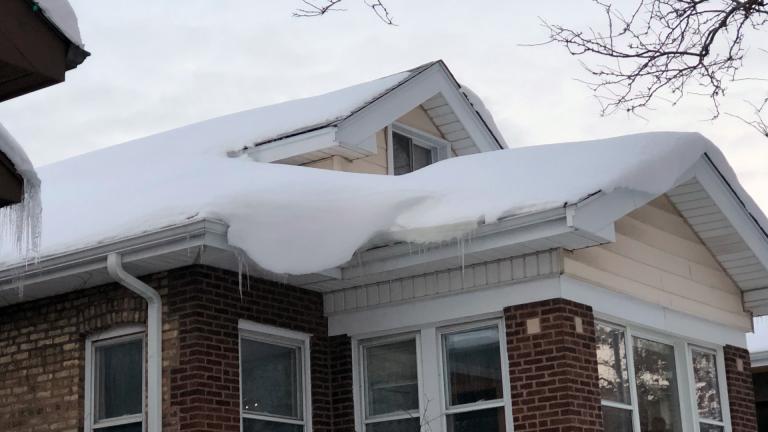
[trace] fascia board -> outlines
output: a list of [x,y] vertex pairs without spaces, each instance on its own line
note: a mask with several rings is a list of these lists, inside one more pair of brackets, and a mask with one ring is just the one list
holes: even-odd
[[319,151],[339,145],[336,135],[338,130],[335,126],[331,126],[291,137],[256,146],[247,150],[246,153],[252,159],[259,162],[272,162],[303,154]]
[[222,248],[229,248],[226,238],[227,226],[224,222],[208,219],[203,219],[169,227],[155,231],[125,238],[112,242],[42,258],[35,264],[19,264],[0,271],[0,288],[18,285],[20,281],[27,285],[66,276],[97,270],[106,267],[106,255],[116,252],[122,254],[126,263],[173,251],[186,249],[203,245]]
[[392,123],[406,113],[437,94],[442,94],[454,111],[457,117],[481,151],[499,150],[495,139],[466,98],[460,91],[442,63],[436,63],[391,91],[377,100],[341,122],[338,126],[339,130],[337,136],[339,144],[355,146],[376,131]]

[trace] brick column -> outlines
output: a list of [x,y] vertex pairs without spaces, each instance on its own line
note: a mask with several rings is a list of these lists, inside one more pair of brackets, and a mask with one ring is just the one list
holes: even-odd
[[345,335],[330,337],[330,365],[331,387],[331,397],[333,409],[333,432],[355,432],[355,426],[353,392],[353,375],[352,360],[351,339]]
[[533,431],[562,432],[602,432],[602,420],[601,403],[598,381],[594,319],[591,307],[563,299],[553,299],[504,308],[513,414],[516,432]]
[[726,373],[726,378],[732,427],[732,432],[757,432],[756,408],[749,352],[745,349],[728,345],[724,349],[724,358]]

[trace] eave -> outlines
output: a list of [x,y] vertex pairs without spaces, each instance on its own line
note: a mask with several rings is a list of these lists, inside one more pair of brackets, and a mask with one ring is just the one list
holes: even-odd
[[7,0],[0,3],[0,102],[65,81],[65,72],[76,67],[83,62],[89,53],[66,38],[60,30],[40,11],[34,11],[29,2],[25,0]]

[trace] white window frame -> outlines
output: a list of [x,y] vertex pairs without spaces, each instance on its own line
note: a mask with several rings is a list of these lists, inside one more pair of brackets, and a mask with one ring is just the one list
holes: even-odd
[[[238,401],[240,414],[240,430],[243,430],[245,418],[265,421],[303,426],[304,432],[312,432],[311,352],[310,347],[311,335],[278,327],[257,323],[245,320],[239,320],[238,351],[238,356],[240,383],[240,392]],[[299,348],[302,361],[301,369],[302,415],[301,420],[249,413],[243,412],[242,393],[243,386],[242,379],[242,339],[250,340],[280,346]]]
[[451,143],[445,140],[399,122],[394,122],[387,129],[387,147],[388,175],[394,175],[394,145],[393,134],[396,133],[406,136],[412,140],[413,144],[427,149],[431,151],[433,163],[449,158],[451,155]]
[[[700,432],[700,426],[694,390],[691,349],[714,353],[716,358],[722,414],[723,419],[722,423],[707,421],[703,422],[724,426],[724,432],[732,432],[727,390],[723,352],[722,347],[705,342],[682,337],[665,334],[613,317],[596,314],[596,323],[624,331],[628,373],[630,380],[630,394],[632,405],[633,431],[641,432],[634,362],[634,352],[633,339],[637,337],[673,346],[674,350],[676,374],[678,386],[678,394],[682,428],[683,432]],[[611,401],[601,400],[602,405],[626,409],[630,406]]]
[[[503,320],[496,319],[443,327],[438,330],[438,341],[440,350],[438,367],[441,375],[440,383],[441,405],[445,414],[441,415],[443,430],[448,430],[447,416],[449,415],[495,408],[503,407],[505,412],[505,419],[506,431],[513,431],[513,421],[511,409],[511,383],[509,377],[508,357],[506,347],[506,330]],[[447,385],[448,376],[447,372],[446,351],[444,340],[444,335],[466,332],[494,327],[498,328],[501,362],[502,400],[483,401],[451,407]]]
[[[421,353],[420,334],[411,332],[406,333],[364,340],[357,344],[357,357],[360,365],[358,369],[359,375],[353,382],[359,382],[360,386],[359,390],[361,431],[365,431],[367,426],[371,424],[392,421],[414,418],[419,418],[421,423],[422,411],[421,413],[422,399],[422,370]],[[365,353],[366,348],[385,345],[404,341],[413,341],[416,349],[417,375],[417,388],[419,400],[419,406],[416,411],[411,411],[406,413],[394,414],[385,414],[368,417],[367,412],[367,363]]]
[[[511,391],[505,327],[502,313],[491,313],[482,315],[388,331],[354,336],[352,340],[353,370],[353,392],[356,430],[365,432],[365,407],[362,369],[361,346],[381,340],[393,341],[399,338],[416,338],[417,346],[419,389],[419,415],[422,428],[436,432],[447,430],[447,415],[479,409],[475,403],[471,409],[467,406],[448,410],[444,388],[445,374],[443,367],[443,351],[442,334],[489,327],[495,324],[499,329],[499,336],[503,389],[503,403],[496,401],[492,404],[496,407],[504,405],[506,432],[514,432],[514,422],[512,410]],[[485,408],[492,408],[489,403]]]
[[[119,327],[88,336],[85,343],[84,405],[84,432],[97,432],[103,428],[141,422],[143,431],[146,430],[146,344],[145,326],[141,325],[128,325]],[[95,368],[95,352],[96,348],[134,340],[142,340],[142,411],[138,414],[125,416],[96,422],[95,416]]]

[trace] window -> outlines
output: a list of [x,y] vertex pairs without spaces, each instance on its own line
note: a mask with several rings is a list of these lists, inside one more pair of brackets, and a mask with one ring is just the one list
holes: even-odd
[[[111,432],[142,432],[144,417],[144,338],[143,329],[132,328],[109,332],[95,338],[89,338],[86,343],[86,431]],[[137,329],[142,333],[136,333]]]
[[388,339],[370,342],[362,345],[361,352],[363,381],[364,416],[365,430],[369,432],[409,431],[420,432],[418,364],[416,337],[408,337],[404,339]]
[[412,172],[449,157],[451,144],[447,141],[414,128],[398,123],[393,123],[389,129],[391,133],[390,140],[392,144],[389,148],[391,149],[390,158],[391,174],[400,175]]
[[625,334],[622,329],[598,323],[596,332],[597,340],[597,355],[599,378],[599,384],[603,406],[603,415],[604,429],[608,431],[629,432],[633,431],[633,410],[627,361]]
[[310,427],[307,414],[310,403],[308,387],[308,344],[309,336],[271,327],[241,322],[240,348],[242,432],[296,432],[309,431]]
[[429,325],[411,333],[358,340],[354,339],[355,397],[357,432],[418,432],[436,430],[451,432],[512,432],[512,421],[509,380],[503,322],[499,318],[464,324],[441,327]]
[[393,168],[395,176],[409,173],[434,163],[434,158],[433,151],[429,148],[415,143],[412,138],[401,133],[393,132]]
[[[699,432],[726,432],[725,414],[721,402],[722,384],[718,378],[719,367],[716,350],[689,346],[685,341],[657,337],[643,333],[634,336],[628,328],[605,323],[596,323],[598,372],[603,409],[603,421],[605,430],[621,432],[681,432],[688,429],[684,427],[684,422],[689,424],[692,417]],[[689,363],[687,377],[678,363]],[[686,387],[690,388],[690,399],[688,393],[679,391]],[[693,406],[693,411],[686,408]]]
[[442,334],[445,400],[446,404],[446,423],[448,432],[505,431],[504,386],[502,375],[499,327],[495,325],[486,327],[452,332]]
[[698,421],[700,432],[723,432],[725,428],[723,417],[720,394],[720,383],[718,377],[717,357],[715,352],[695,347],[691,349],[691,365],[693,381],[694,396],[696,404],[696,414]]

